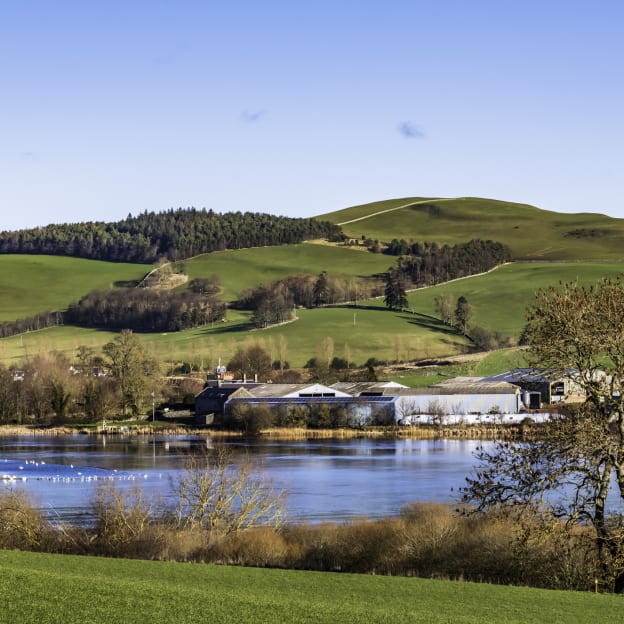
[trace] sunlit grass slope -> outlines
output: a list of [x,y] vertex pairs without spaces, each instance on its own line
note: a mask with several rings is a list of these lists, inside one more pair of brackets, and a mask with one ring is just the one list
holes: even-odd
[[[92,290],[109,288],[116,284],[138,280],[147,274],[154,266],[122,263],[114,263],[56,256],[30,255],[0,255],[0,321],[13,320],[48,311],[64,310],[69,304]],[[307,273],[316,275],[324,270],[333,275],[349,278],[368,277],[386,271],[394,260],[389,257],[358,250],[313,244],[302,244],[228,251],[202,255],[183,262],[190,279],[218,274],[222,282],[224,300],[232,300],[244,289],[267,283],[284,276]]]
[[141,278],[152,268],[148,265],[115,263],[56,256],[30,255],[0,255],[0,321],[10,321],[44,312],[63,310],[73,301],[92,290],[109,288],[116,282],[134,281]]
[[[624,220],[593,213],[564,214],[540,209],[529,205],[480,198],[432,199],[423,204],[423,198],[404,198],[358,206],[320,216],[341,225],[348,236],[360,237],[364,234],[370,238],[388,242],[394,238],[417,241],[435,241],[442,244],[456,244],[473,238],[490,239],[505,243],[510,247],[515,258],[526,258],[550,260],[595,259],[624,259]],[[587,206],[593,210],[600,208],[595,206]]]
[[[485,275],[472,277],[430,288],[421,289],[408,293],[409,305],[414,314],[390,312],[385,307],[382,298],[365,302],[370,308],[325,308],[297,311],[298,318],[295,322],[263,330],[249,330],[247,313],[228,310],[227,322],[187,331],[163,334],[143,334],[139,337],[164,361],[184,361],[203,362],[204,366],[213,367],[220,357],[226,363],[239,344],[246,340],[263,341],[276,360],[278,356],[277,347],[281,336],[287,340],[290,366],[299,367],[316,355],[320,344],[328,337],[333,341],[334,355],[362,365],[370,356],[382,361],[401,361],[457,354],[468,342],[432,318],[436,316],[434,298],[440,293],[450,293],[454,301],[463,294],[474,309],[474,323],[517,339],[526,321],[526,308],[533,302],[536,289],[576,280],[583,284],[593,284],[605,275],[617,275],[624,271],[624,263],[525,262],[506,265]],[[62,351],[73,357],[78,345],[87,345],[97,349],[114,338],[116,333],[65,326],[29,333],[0,341],[0,360],[6,362],[17,361],[39,352]],[[237,264],[236,272],[242,271],[241,265]],[[375,254],[361,254],[368,258]]]
[[602,277],[620,275],[624,270],[624,262],[605,263],[601,262],[590,263],[562,262],[553,263],[541,262],[523,262],[505,265],[485,275],[466,278],[431,288],[422,289],[410,292],[408,296],[410,308],[418,312],[435,315],[434,296],[445,293],[450,293],[455,301],[459,296],[465,296],[473,308],[474,312],[473,322],[478,325],[502,332],[506,335],[518,337],[526,321],[526,308],[534,302],[535,293],[538,289],[557,285],[561,282],[577,281],[581,284],[587,285],[598,282]]
[[125,622],[136,624],[181,624],[203,622],[244,623],[338,623],[360,624],[385,623],[523,624],[548,622],[552,624],[585,624],[589,622],[613,624],[621,622],[622,598],[618,596],[394,577],[199,565],[26,553],[5,551],[0,553],[2,607],[0,621],[15,624],[69,624]]
[[325,271],[334,276],[341,276],[346,278],[367,277],[384,272],[394,263],[394,258],[361,250],[304,243],[303,244],[255,248],[217,252],[203,255],[184,261],[185,269],[190,279],[216,274],[220,277],[224,290],[223,296],[224,300],[233,300],[244,288],[249,288],[291,275],[309,274],[316,275]]
[[[278,346],[281,335],[287,342],[287,359],[291,367],[300,367],[317,354],[321,343],[328,337],[333,344],[333,355],[361,365],[371,357],[384,361],[413,359],[458,353],[467,342],[451,330],[434,321],[420,322],[412,314],[391,312],[384,309],[323,308],[297,311],[297,321],[265,330],[248,330],[248,315],[229,310],[227,322],[181,332],[157,334],[137,334],[140,338],[162,362],[190,361],[199,363],[205,368],[213,368],[220,358],[226,364],[239,344],[245,341],[262,342],[274,360],[278,359]],[[60,351],[73,358],[79,345],[89,346],[98,350],[117,335],[113,332],[62,326],[16,336],[0,341],[0,361],[7,363],[19,361],[36,353]]]

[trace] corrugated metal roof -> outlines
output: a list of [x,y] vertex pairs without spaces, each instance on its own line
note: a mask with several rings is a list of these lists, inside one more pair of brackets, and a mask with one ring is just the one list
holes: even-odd
[[351,397],[271,397],[265,396],[263,397],[236,397],[229,400],[228,404],[240,402],[251,404],[299,404],[322,403],[364,404],[368,403],[383,404],[389,404],[395,401],[396,397],[392,396]]
[[354,395],[358,395],[364,392],[382,392],[388,388],[407,388],[403,385],[395,382],[337,382],[330,385],[330,387],[340,391]]
[[289,384],[281,384],[278,383],[274,384],[262,384],[249,390],[253,397],[280,397],[297,391],[308,386],[305,384],[297,384],[293,383]]
[[488,382],[484,381],[470,382],[454,382],[451,380],[443,383],[424,388],[390,389],[383,393],[386,395],[406,396],[441,395],[472,395],[479,394],[483,395],[492,394],[516,394],[520,392],[520,388],[512,384],[505,382]]
[[546,383],[561,379],[564,377],[568,377],[574,374],[573,370],[564,371],[560,370],[539,369],[531,368],[515,368],[501,373],[484,378],[484,380],[491,381],[505,381],[518,384],[523,383]]

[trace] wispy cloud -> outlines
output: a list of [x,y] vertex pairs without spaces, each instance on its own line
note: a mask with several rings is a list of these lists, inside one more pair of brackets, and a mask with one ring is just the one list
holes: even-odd
[[249,123],[255,123],[263,119],[266,115],[266,111],[261,110],[259,111],[246,111],[241,112],[241,118],[244,122]]
[[398,124],[398,130],[403,137],[407,139],[421,139],[425,137],[424,132],[420,128],[409,121],[403,121]]
[[39,157],[37,153],[32,151],[22,151],[19,155],[20,159],[24,161],[29,161],[34,162],[39,160]]

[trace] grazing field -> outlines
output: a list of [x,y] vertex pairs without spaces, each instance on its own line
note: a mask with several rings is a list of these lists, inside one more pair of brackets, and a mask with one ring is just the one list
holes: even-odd
[[[456,244],[475,238],[495,240],[509,245],[516,259],[573,260],[619,260],[624,258],[624,220],[593,213],[565,214],[544,210],[528,205],[481,198],[432,199],[423,205],[423,198],[402,198],[358,206],[319,216],[336,223],[343,223],[342,228],[347,236],[360,237],[364,234],[370,238],[388,242],[394,238],[417,241],[435,241],[442,244]],[[588,206],[588,209],[595,210],[597,206]],[[359,219],[351,223],[344,223],[353,219]]]
[[[277,346],[281,335],[288,341],[287,359],[291,367],[299,367],[318,354],[319,346],[328,336],[333,342],[333,356],[344,358],[358,365],[373,357],[381,361],[403,361],[457,354],[469,347],[469,342],[435,319],[435,295],[449,293],[455,301],[461,294],[467,298],[474,311],[473,322],[517,340],[525,323],[526,308],[533,300],[536,289],[567,280],[590,284],[607,275],[615,276],[624,271],[624,263],[594,262],[525,262],[505,265],[485,275],[466,278],[442,285],[410,292],[408,297],[411,313],[390,312],[386,309],[382,298],[367,301],[357,308],[345,307],[298,310],[295,322],[261,330],[250,330],[248,326],[249,313],[228,310],[226,322],[175,333],[141,334],[141,338],[163,362],[182,361],[194,362],[205,368],[212,368],[220,358],[224,363],[228,361],[239,343],[246,340],[263,341],[274,359],[278,359]],[[97,349],[114,338],[113,332],[63,326],[24,334],[0,341],[0,361],[11,363],[40,352],[61,351],[73,357],[79,344]],[[121,267],[122,271],[117,276],[132,277],[127,268],[139,269],[135,275],[139,275],[147,268],[130,265],[114,265],[67,259],[75,271],[83,263],[110,270]],[[23,295],[32,311],[37,301],[36,292],[28,290]],[[377,255],[343,250],[346,254],[375,259]],[[115,282],[116,275],[102,271],[102,277]],[[237,261],[234,273],[242,272],[242,264]],[[18,301],[9,297],[9,308]],[[314,249],[333,249],[310,245]]]
[[559,262],[555,263],[539,262],[524,262],[505,265],[485,275],[466,278],[435,287],[413,291],[408,296],[410,309],[418,312],[435,315],[435,306],[434,299],[436,295],[450,293],[454,300],[463,295],[473,308],[473,323],[517,338],[526,322],[526,308],[533,303],[536,290],[564,282],[577,281],[582,284],[589,285],[595,283],[603,277],[620,275],[624,270],[624,262],[602,263]]
[[[319,345],[329,337],[333,344],[332,356],[360,365],[370,359],[398,362],[459,354],[471,346],[468,341],[437,321],[434,299],[438,294],[450,294],[453,301],[463,294],[473,309],[472,323],[517,340],[526,321],[526,307],[532,303],[536,289],[572,280],[591,285],[606,275],[615,276],[624,272],[624,261],[547,261],[514,262],[486,274],[409,292],[409,314],[386,311],[382,297],[364,302],[356,309],[348,307],[299,310],[294,322],[260,331],[249,329],[249,313],[229,309],[224,323],[170,334],[142,334],[141,338],[163,362],[189,361],[204,369],[213,367],[220,359],[226,363],[243,340],[263,341],[274,359],[278,359],[277,344],[283,336],[288,344],[287,359],[291,367],[300,367],[319,353]],[[381,238],[406,237],[412,223],[418,225],[418,240],[440,231],[452,242],[465,241],[470,233],[469,223],[477,223],[482,235],[496,237],[495,228],[505,224],[520,245],[524,229],[534,232],[528,239],[556,250],[555,238],[572,227],[598,233],[574,241],[574,253],[580,257],[589,244],[611,256],[614,249],[605,243],[614,241],[623,222],[598,215],[558,215],[532,207],[489,200],[470,199],[439,201],[439,211],[425,214],[428,203],[402,207],[413,200],[406,198],[355,207],[334,214],[335,220],[357,219],[386,209],[391,211],[350,224],[358,237],[364,234]],[[223,286],[222,299],[231,301],[243,290],[289,275],[306,273],[316,275],[323,271],[348,279],[365,278],[384,273],[396,258],[353,248],[307,243],[210,253],[183,261],[190,279],[217,274]],[[153,268],[149,265],[122,264],[54,256],[0,255],[0,321],[9,321],[48,311],[62,310],[89,291],[136,282]],[[98,349],[116,335],[112,332],[62,326],[0,340],[0,362],[16,363],[37,353],[59,350],[73,358],[80,344]],[[360,225],[377,223],[381,229],[371,230]],[[520,218],[527,227],[509,227]],[[423,383],[420,374],[413,383]],[[418,224],[425,219],[427,228]]]
[[548,622],[552,624],[584,624],[591,622],[613,624],[621,622],[622,596],[543,590],[406,578],[184,564],[39,554],[5,551],[0,553],[2,606],[0,621],[13,624],[80,624],[85,623],[181,624],[194,622],[253,623],[388,623],[521,624]]
[[340,276],[345,278],[368,277],[387,271],[390,266],[394,264],[394,258],[360,249],[304,243],[302,244],[255,248],[217,252],[202,255],[185,261],[185,269],[190,279],[217,274],[220,278],[224,289],[223,300],[233,300],[244,288],[249,288],[291,275],[306,274],[319,275],[323,270],[334,276]]
[[[429,321],[425,324],[417,324],[415,315],[388,311],[384,309],[323,308],[297,311],[297,321],[263,330],[249,330],[247,324],[248,314],[229,310],[227,322],[174,333],[137,334],[161,361],[193,361],[205,368],[213,368],[220,358],[226,364],[240,343],[248,340],[262,342],[274,360],[278,359],[277,345],[282,335],[287,341],[287,359],[291,367],[300,367],[317,354],[321,344],[328,336],[333,342],[333,355],[360,365],[372,357],[382,360],[403,360],[444,355],[459,352],[468,345],[468,341],[440,323]],[[97,350],[116,336],[114,332],[63,326],[15,336],[0,341],[0,360],[8,364],[40,352],[61,351],[74,358],[78,345],[89,346]]]
[[97,289],[107,289],[118,283],[140,280],[152,267],[148,265],[116,263],[57,256],[19,255],[0,255],[0,299],[2,303],[0,310],[0,321],[11,321],[45,312],[64,310],[70,303],[90,291]]

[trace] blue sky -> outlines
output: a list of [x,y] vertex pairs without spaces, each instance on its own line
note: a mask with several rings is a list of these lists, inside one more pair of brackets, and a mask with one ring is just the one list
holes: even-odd
[[0,1],[0,229],[15,229],[53,223],[99,220],[111,221],[142,212],[192,206],[220,211],[248,210],[295,216],[311,216],[365,202],[404,196],[480,196],[528,203],[560,212],[599,212],[623,218],[624,82],[624,3],[615,1],[426,1],[292,2],[96,1]]

